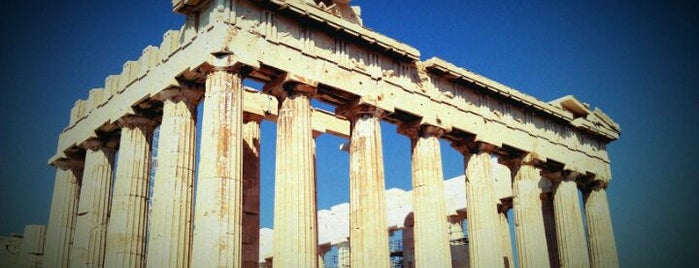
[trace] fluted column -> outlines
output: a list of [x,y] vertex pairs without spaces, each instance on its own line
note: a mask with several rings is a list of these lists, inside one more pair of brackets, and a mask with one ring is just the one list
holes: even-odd
[[349,108],[343,112],[350,121],[351,125],[350,145],[349,149],[350,157],[350,239],[352,243],[351,266],[356,268],[367,267],[390,267],[385,189],[382,144],[380,122],[383,111],[368,105],[362,105]]
[[461,219],[457,216],[453,216],[453,215],[448,217],[449,236],[450,244],[454,244],[455,243],[451,241],[456,241],[460,240],[464,238],[464,234],[462,226]]
[[505,268],[510,268],[514,267],[513,252],[511,241],[509,224],[508,219],[507,213],[510,209],[512,205],[512,200],[503,200],[502,203],[504,203],[498,207],[499,211],[498,215],[500,224],[499,225],[500,246],[502,257],[502,261]]
[[145,263],[145,251],[148,197],[151,160],[151,144],[155,122],[147,118],[134,116],[128,116],[119,120],[119,124],[122,128],[121,132],[120,145],[109,223],[107,230],[107,240],[105,260],[105,267],[143,267]]
[[515,220],[515,231],[519,265],[524,268],[531,267],[550,267],[542,210],[542,204],[540,195],[541,191],[539,184],[542,179],[539,168],[535,166],[536,161],[531,155],[527,155],[520,159],[511,160],[508,164],[513,174],[515,174],[513,182],[513,205]]
[[242,263],[241,254],[242,236],[243,140],[242,130],[243,120],[242,78],[224,69],[217,69],[207,74],[202,129],[199,169],[197,187],[192,256],[192,267],[240,267]]
[[412,146],[412,185],[414,220],[415,267],[421,268],[426,267],[447,267],[451,266],[451,260],[448,233],[448,225],[443,185],[443,177],[439,139],[444,131],[438,127],[430,126],[418,126],[404,132],[411,138]]
[[85,167],[76,221],[76,229],[73,247],[70,253],[70,267],[103,267],[104,261],[106,231],[108,220],[108,211],[110,199],[110,190],[112,183],[112,176],[115,151],[112,146],[107,146],[99,139],[90,139],[82,144],[86,151]]
[[464,240],[464,231],[462,225],[462,218],[457,215],[452,215],[448,217],[449,219],[449,228],[450,250],[452,260],[451,265],[452,268],[464,268],[469,267],[469,253],[467,249],[468,245]]
[[196,132],[197,104],[201,97],[202,92],[184,88],[173,88],[161,92],[157,97],[163,101],[163,116],[159,134],[157,167],[155,172],[148,238],[147,267],[189,267],[192,221],[192,193],[196,147],[195,146]]
[[470,267],[498,267],[503,264],[500,246],[499,237],[500,228],[492,228],[499,225],[499,220],[493,173],[493,169],[491,165],[490,154],[495,147],[491,145],[482,143],[467,145],[455,145],[454,147],[463,153],[465,162],[466,191],[468,222]]
[[576,181],[579,174],[575,173],[570,173],[558,182],[553,195],[553,202],[558,245],[558,250],[561,267],[590,267],[589,259],[583,226],[583,222]]
[[21,245],[21,249],[18,257],[19,267],[24,267],[39,268],[44,267],[42,264],[45,246],[45,241],[46,227],[42,225],[27,225],[25,226]]
[[414,239],[414,213],[409,213],[404,222],[404,227],[402,231],[402,240],[403,246],[402,244],[403,256],[403,268],[415,268],[415,256],[414,258],[415,253],[414,248],[415,248]]
[[545,233],[549,259],[550,267],[553,268],[557,268],[561,267],[558,252],[557,233],[556,228],[554,208],[553,199],[553,194],[549,192],[547,193],[541,193],[542,211]]
[[608,204],[606,192],[606,184],[602,182],[597,181],[585,191],[584,196],[585,210],[587,221],[588,238],[590,259],[591,267],[619,267],[615,241]]
[[68,267],[69,255],[70,249],[73,243],[73,239],[75,228],[75,221],[80,194],[80,182],[82,181],[83,167],[83,163],[75,160],[70,160],[66,159],[52,163],[57,168],[46,237],[44,263],[47,267]]
[[327,252],[330,250],[331,246],[330,244],[325,244],[323,245],[318,247],[318,267],[320,268],[324,268],[325,266],[325,262],[324,258]]
[[274,213],[274,267],[306,267],[313,268],[317,267],[317,251],[318,241],[317,237],[316,192],[314,161],[313,139],[311,125],[311,117],[310,96],[315,92],[315,88],[303,84],[287,85],[289,89],[278,96],[280,100],[277,123],[276,159]]
[[339,268],[349,268],[351,264],[351,256],[353,255],[350,251],[350,242],[346,241],[338,243],[337,246],[338,250],[337,257],[338,261],[337,266]]
[[260,198],[260,123],[263,117],[251,114],[244,114],[243,137],[243,199],[242,203],[243,207],[242,224],[242,260],[244,268],[255,268],[259,267],[259,258]]

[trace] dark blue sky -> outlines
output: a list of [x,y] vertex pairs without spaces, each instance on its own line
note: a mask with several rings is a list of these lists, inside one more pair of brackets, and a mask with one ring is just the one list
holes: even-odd
[[[365,26],[418,48],[424,59],[436,56],[506,84],[545,101],[569,94],[602,109],[622,126],[622,137],[608,146],[614,178],[609,189],[609,198],[621,264],[626,267],[681,266],[693,263],[699,241],[696,191],[699,187],[698,179],[690,173],[696,165],[699,106],[699,50],[699,3],[625,2],[564,2],[418,1],[356,1],[352,3],[362,6]],[[47,223],[55,170],[46,166],[46,160],[55,153],[58,134],[67,123],[70,109],[77,98],[85,98],[90,88],[102,87],[106,75],[120,73],[124,61],[138,58],[146,45],[158,45],[164,31],[181,27],[184,18],[170,12],[170,1],[81,1],[64,4],[56,2],[23,1],[9,4],[0,18],[3,34],[0,50],[3,65],[0,110],[3,120],[0,135],[0,235],[22,231],[24,224]],[[347,155],[336,148],[344,140],[322,135],[318,142],[319,209],[348,200]],[[387,187],[410,188],[409,142],[389,125],[383,125]],[[266,122],[263,126],[263,225],[271,227],[274,138],[274,125]],[[445,177],[458,176],[462,171],[461,157],[445,144],[442,148]]]

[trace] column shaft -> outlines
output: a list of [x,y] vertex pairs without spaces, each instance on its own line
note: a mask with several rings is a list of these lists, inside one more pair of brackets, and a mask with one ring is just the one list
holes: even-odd
[[591,267],[619,267],[618,259],[613,231],[606,193],[606,188],[602,185],[595,185],[585,193],[584,198],[587,223],[589,250]]
[[510,207],[500,210],[499,214],[499,228],[500,244],[500,248],[502,251],[502,260],[505,268],[514,268],[513,251],[511,241],[509,223],[507,213]]
[[494,185],[490,155],[486,150],[471,154],[467,159],[466,164],[466,196],[468,203],[467,207],[468,219],[468,223],[470,262],[470,267],[497,267],[501,266],[503,262],[499,239],[499,234],[500,228],[493,228],[493,226],[497,226],[501,223],[498,214],[497,200],[495,196]]
[[302,92],[293,91],[281,97],[277,127],[275,186],[274,213],[274,267],[305,267],[312,268],[317,267],[317,251],[318,241],[317,237],[316,192],[313,142],[310,111],[310,98],[307,94]]
[[542,213],[543,217],[546,240],[548,250],[549,262],[552,268],[557,268],[561,267],[558,252],[557,233],[556,228],[554,208],[553,199],[552,193],[541,193],[542,209]]
[[145,263],[145,250],[147,215],[148,196],[151,160],[151,144],[153,132],[154,122],[143,117],[127,117],[120,120],[121,129],[120,147],[115,180],[109,224],[107,230],[107,241],[105,261],[105,265],[111,267],[143,267]]
[[[39,268],[43,267],[43,255],[44,257],[46,227],[42,225],[26,225],[25,227],[20,249],[18,258],[18,267],[24,267]],[[8,250],[6,248],[2,250]]]
[[578,197],[578,189],[575,181],[563,179],[556,187],[553,200],[557,237],[558,241],[558,251],[561,264],[561,267],[589,267],[589,257],[583,227],[583,222],[580,205]]
[[414,231],[414,213],[409,213],[404,222],[404,227],[402,231],[402,240],[403,262],[403,267],[408,268],[415,268],[415,256]]
[[351,261],[351,257],[350,246],[349,242],[342,242],[336,245],[338,249],[337,253],[337,257],[338,261],[337,266],[339,268],[350,268]]
[[324,268],[325,266],[325,260],[324,258],[327,252],[330,250],[331,246],[332,245],[326,244],[322,246],[319,246],[318,251],[318,267],[320,268]]
[[421,268],[426,267],[451,267],[451,260],[448,233],[448,224],[443,185],[443,175],[441,163],[441,156],[439,140],[442,130],[435,127],[427,126],[419,128],[417,136],[412,135],[412,155],[413,199],[414,221],[415,267]]
[[76,214],[80,193],[80,185],[79,183],[82,179],[82,165],[78,166],[64,163],[57,165],[56,175],[50,213],[48,222],[46,238],[44,262],[48,267],[60,267],[64,268],[68,267],[69,254],[70,248],[73,243],[73,237],[75,229],[75,222]]
[[242,82],[240,77],[223,70],[216,70],[207,75],[202,128],[199,170],[197,187],[192,256],[192,267],[240,267],[242,263],[241,257],[242,209],[242,196],[243,178],[242,174],[243,152],[242,122],[243,118]]
[[364,107],[368,109],[365,113],[357,114],[351,118],[352,126],[349,151],[350,155],[350,240],[352,244],[351,266],[359,268],[364,267],[390,267],[388,241],[387,218],[381,133],[380,124],[380,112],[376,111],[370,107]]
[[108,220],[108,211],[110,199],[110,190],[112,183],[112,173],[115,153],[114,149],[104,146],[100,140],[88,140],[83,145],[86,149],[86,154],[85,167],[80,199],[76,221],[76,229],[73,247],[70,253],[70,267],[103,267],[104,261],[106,231]]
[[469,258],[468,244],[464,242],[464,234],[461,219],[457,216],[449,216],[449,229],[450,249],[452,261],[451,262],[451,268],[465,268],[469,267]]
[[251,115],[247,115],[243,127],[243,216],[242,220],[243,224],[242,228],[242,259],[244,268],[255,268],[259,267],[259,230],[260,226],[259,222],[260,198],[260,123],[261,117]]
[[201,93],[186,89],[170,89],[163,92],[158,96],[164,100],[163,111],[163,117],[159,135],[157,164],[153,187],[148,242],[147,267],[188,267],[190,258],[193,181],[195,158],[196,120],[197,104]]
[[541,179],[539,168],[527,164],[523,164],[519,167],[514,179],[513,188],[513,205],[515,220],[516,243],[517,243],[519,265],[524,268],[531,267],[550,267],[542,211],[542,203],[540,197],[541,191],[538,186]]

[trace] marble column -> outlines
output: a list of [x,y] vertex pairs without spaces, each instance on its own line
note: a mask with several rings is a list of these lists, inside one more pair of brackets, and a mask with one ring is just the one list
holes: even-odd
[[39,268],[43,267],[42,263],[44,254],[46,227],[42,225],[26,225],[24,231],[20,250],[18,258],[19,263],[19,267],[24,267]]
[[453,215],[448,217],[449,228],[449,236],[450,244],[455,244],[457,240],[458,241],[464,238],[464,234],[461,222],[461,218]]
[[414,255],[415,251],[414,236],[414,212],[409,213],[404,222],[404,227],[402,231],[402,238],[403,268],[415,268],[415,259]]
[[75,160],[64,159],[54,162],[53,165],[57,168],[46,236],[44,262],[47,267],[59,267],[66,268],[69,264],[69,252],[73,242],[73,238],[75,230],[75,221],[80,193],[80,182],[82,181],[83,167],[83,163]]
[[424,126],[413,127],[405,132],[411,138],[412,146],[412,187],[414,219],[414,245],[415,267],[421,268],[426,267],[451,267],[451,261],[448,232],[448,225],[443,185],[443,177],[439,139],[444,131],[437,127],[424,125]]
[[161,92],[157,97],[163,101],[163,115],[159,134],[157,166],[154,181],[148,239],[148,245],[146,262],[148,267],[189,267],[192,223],[192,193],[195,159],[195,153],[197,106],[203,92],[186,88],[172,88]]
[[496,147],[485,143],[477,143],[469,146],[465,145],[455,145],[454,147],[463,153],[465,162],[466,191],[468,222],[470,267],[498,267],[502,265],[502,250],[500,249],[499,234],[500,229],[492,226],[498,226],[500,220],[498,214],[497,200],[495,196],[495,180],[493,176],[493,169],[491,165],[490,154]]
[[464,268],[469,267],[469,256],[468,245],[464,239],[465,238],[463,229],[462,224],[462,219],[460,216],[452,215],[448,217],[449,219],[449,237],[450,241],[451,263],[451,268]]
[[156,122],[143,117],[133,116],[127,116],[117,121],[121,128],[120,147],[113,193],[109,223],[107,229],[107,241],[105,259],[105,267],[143,267],[145,263],[145,252],[147,212],[149,193],[149,183],[151,163],[151,148],[153,132]]
[[85,166],[75,228],[74,243],[70,253],[70,267],[102,267],[104,263],[105,246],[109,207],[115,151],[113,147],[98,139],[90,139],[82,144],[86,151]]
[[499,212],[498,214],[499,218],[499,226],[500,246],[502,257],[503,266],[506,268],[514,268],[514,258],[512,246],[511,241],[511,236],[509,223],[507,214],[510,209],[512,205],[512,200],[504,200],[500,202],[504,203],[498,207]]
[[323,245],[318,247],[318,267],[320,268],[324,268],[325,266],[325,260],[324,258],[327,252],[330,250],[331,246],[330,244],[325,244]]
[[314,268],[318,265],[317,245],[318,247],[316,204],[316,188],[314,162],[313,137],[311,125],[311,111],[310,100],[315,91],[313,87],[301,84],[285,85],[289,89],[278,95],[279,101],[279,114],[277,120],[276,163],[275,178],[274,213],[274,267],[303,267]]
[[558,251],[561,267],[590,267],[589,258],[585,237],[578,191],[576,181],[578,173],[571,173],[561,179],[557,184],[554,191],[553,201],[558,247]]
[[350,145],[349,149],[350,159],[350,239],[352,243],[351,266],[359,268],[364,267],[390,267],[390,262],[387,223],[387,217],[381,132],[380,123],[383,111],[367,104],[350,108],[343,112],[351,123]]
[[242,267],[247,268],[255,268],[259,267],[259,247],[260,209],[260,122],[264,119],[260,116],[252,114],[244,114],[243,137],[243,188],[242,243]]
[[557,268],[561,267],[558,254],[558,247],[556,226],[553,199],[553,195],[551,192],[541,193],[542,213],[544,225],[547,246],[550,266],[552,268]]
[[[337,256],[338,261],[337,266],[339,268],[347,268],[351,267],[351,261],[350,242],[344,241],[346,242],[341,242],[337,244],[338,251]],[[375,266],[378,267],[380,266]]]
[[510,161],[509,166],[513,174],[515,174],[513,181],[513,205],[515,221],[516,244],[517,248],[519,265],[524,268],[533,267],[550,267],[542,210],[541,193],[539,186],[543,179],[540,174],[540,169],[536,166],[537,162],[531,155],[527,155],[522,158]]
[[586,213],[590,261],[591,267],[619,267],[615,241],[608,204],[606,192],[606,184],[600,181],[594,182],[584,193],[585,213]]
[[217,69],[207,74],[202,127],[200,157],[198,174],[191,267],[240,267],[242,263],[241,255],[242,241],[242,222],[243,154],[243,137],[242,133],[243,115],[242,80],[240,76],[223,69]]

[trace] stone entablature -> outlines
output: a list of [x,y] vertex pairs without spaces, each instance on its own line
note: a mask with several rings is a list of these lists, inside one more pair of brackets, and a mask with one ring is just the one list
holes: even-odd
[[[49,162],[63,158],[83,141],[96,136],[95,132],[108,133],[117,129],[117,120],[126,115],[144,111],[158,114],[159,104],[152,97],[164,89],[183,86],[202,88],[204,72],[212,66],[231,66],[247,73],[247,77],[269,83],[284,73],[307,79],[313,79],[318,88],[315,98],[339,107],[358,99],[360,103],[368,103],[387,112],[386,120],[399,124],[414,121],[439,127],[448,131],[443,137],[451,140],[468,139],[490,143],[500,147],[531,152],[545,164],[549,159],[566,170],[595,175],[595,180],[610,181],[609,162],[605,144],[619,137],[620,127],[598,109],[593,111],[572,97],[550,103],[545,103],[489,79],[436,58],[418,62],[419,51],[406,45],[330,14],[312,5],[294,1],[236,1],[233,7],[227,0],[197,9],[197,14],[191,13],[181,30],[166,31],[160,47],[148,46],[137,61],[127,61],[121,74],[108,76],[103,89],[91,89],[88,100],[78,100],[71,112],[70,124],[61,134],[56,154]],[[275,115],[274,98],[263,93],[246,91],[244,95],[244,111],[265,116]],[[337,118],[331,113],[321,112],[323,120],[314,124],[322,133],[327,122],[342,128],[327,131],[347,137],[346,121]],[[309,24],[308,19],[319,24]]]

